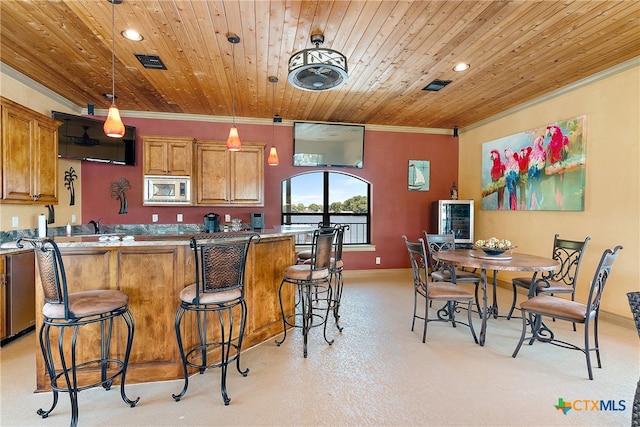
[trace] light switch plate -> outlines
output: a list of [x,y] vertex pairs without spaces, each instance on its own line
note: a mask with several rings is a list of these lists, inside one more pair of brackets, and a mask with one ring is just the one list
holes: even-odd
[[72,214],[71,217],[71,223],[76,223],[77,219],[76,214]]
[[158,214],[152,214],[152,222],[158,222]]
[[12,227],[18,227],[19,225],[19,217],[15,216],[13,217],[12,218]]

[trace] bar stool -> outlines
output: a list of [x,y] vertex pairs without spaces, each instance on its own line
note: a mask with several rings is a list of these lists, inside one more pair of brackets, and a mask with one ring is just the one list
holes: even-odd
[[343,275],[344,263],[342,258],[344,235],[345,230],[349,230],[349,225],[345,224],[337,224],[336,229],[334,243],[333,255],[330,259],[330,280],[333,293],[332,292],[333,297],[331,303],[331,307],[335,321],[336,326],[341,333],[343,329],[339,324],[339,320],[340,316],[339,312],[343,288]]
[[[284,272],[284,276],[279,288],[279,300],[281,309],[284,333],[282,340],[275,340],[276,345],[280,346],[285,340],[287,335],[287,326],[301,328],[303,339],[303,352],[305,359],[307,355],[308,332],[313,327],[323,325],[324,329],[324,339],[330,346],[334,341],[327,338],[326,329],[326,324],[332,300],[332,292],[330,280],[330,261],[335,232],[335,228],[322,228],[314,231],[311,250],[312,254],[311,261],[305,264],[297,264],[287,267]],[[297,301],[293,314],[285,315],[282,299],[282,289],[285,284],[291,284],[297,287]]]
[[[209,368],[221,367],[221,392],[225,406],[229,404],[231,400],[228,395],[226,385],[227,365],[235,360],[238,372],[244,377],[248,376],[249,369],[242,370],[239,365],[246,322],[247,312],[244,289],[246,260],[250,244],[254,237],[258,242],[261,238],[257,233],[237,232],[223,232],[191,237],[190,245],[194,252],[196,282],[184,288],[180,294],[181,301],[176,313],[175,326],[177,341],[182,361],[184,374],[184,385],[180,394],[171,394],[176,403],[186,394],[188,387],[189,367],[197,369],[201,375]],[[181,322],[186,312],[194,312],[197,323],[197,343],[185,352],[181,331]],[[220,323],[220,334],[213,337],[208,324],[210,319],[207,314],[213,316]],[[234,337],[234,311],[235,307],[240,307],[239,333]]]
[[[37,414],[46,419],[57,405],[59,391],[69,393],[71,404],[71,427],[76,426],[78,422],[78,393],[83,390],[99,386],[109,390],[116,378],[120,376],[120,391],[123,401],[134,408],[139,401],[139,397],[134,400],[129,399],[125,393],[125,378],[134,335],[134,319],[128,308],[128,296],[117,290],[94,290],[69,293],[61,254],[55,242],[49,238],[37,239],[23,238],[17,241],[17,247],[24,247],[23,242],[29,242],[34,248],[38,269],[42,284],[45,303],[43,307],[43,323],[39,331],[39,341],[47,373],[50,379],[54,402],[48,410],[38,409]],[[78,361],[76,352],[78,337],[80,328],[92,324],[99,324],[100,357],[93,360]],[[127,333],[126,347],[123,359],[111,354],[112,334],[114,327],[114,320],[120,318],[126,323]],[[58,331],[57,338],[58,343],[57,356],[60,366],[56,366],[51,343],[51,327]],[[66,329],[72,329],[70,340],[64,337]]]

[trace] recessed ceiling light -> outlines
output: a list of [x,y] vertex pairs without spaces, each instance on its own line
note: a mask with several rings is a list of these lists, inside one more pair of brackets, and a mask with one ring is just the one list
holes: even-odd
[[452,69],[457,72],[464,71],[470,68],[470,64],[466,63],[459,63]]
[[135,30],[131,29],[128,29],[121,32],[121,35],[129,40],[134,41],[139,41],[143,40],[143,36]]

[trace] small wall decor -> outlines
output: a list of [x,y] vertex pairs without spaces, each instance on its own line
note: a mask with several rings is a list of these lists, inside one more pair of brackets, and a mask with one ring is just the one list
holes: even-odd
[[571,119],[558,122],[488,142],[482,145],[482,210],[550,210],[583,211],[586,170],[586,116],[582,115]]
[[430,162],[423,160],[409,160],[408,165],[408,191],[429,191],[430,177]]
[[128,202],[126,196],[126,191],[132,188],[129,182],[126,178],[122,177],[119,181],[112,181],[110,187],[111,198],[117,198],[120,203],[120,207],[119,214],[126,214],[128,211]]
[[46,205],[47,211],[48,209],[47,224],[51,224],[55,223],[55,210],[54,205]]
[[68,171],[65,171],[64,181],[65,187],[69,190],[70,194],[70,201],[69,206],[75,206],[75,193],[74,182],[77,178],[77,175],[73,167],[70,167]]

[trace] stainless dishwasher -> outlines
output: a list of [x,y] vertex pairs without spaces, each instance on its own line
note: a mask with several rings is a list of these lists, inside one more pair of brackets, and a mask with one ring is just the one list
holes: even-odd
[[33,251],[16,254],[6,255],[6,262],[5,270],[6,278],[6,305],[7,329],[6,338],[10,338],[34,326],[35,324],[35,256]]

